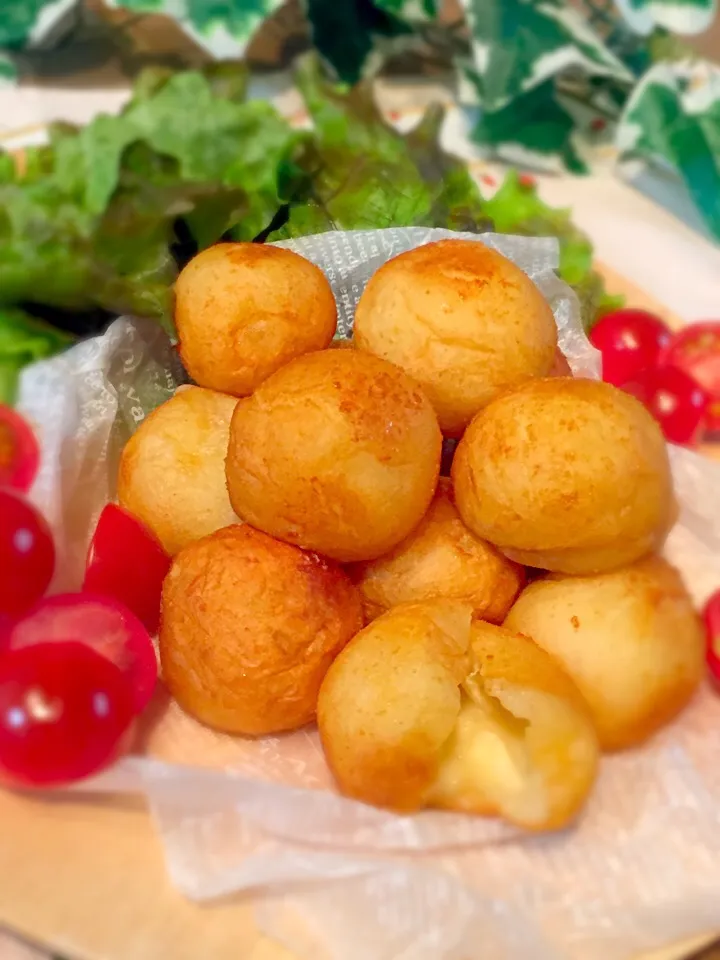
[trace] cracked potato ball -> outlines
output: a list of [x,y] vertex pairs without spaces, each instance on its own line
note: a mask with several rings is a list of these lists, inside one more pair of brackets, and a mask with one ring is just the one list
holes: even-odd
[[677,571],[661,558],[651,557],[625,568],[596,576],[574,577],[550,576],[527,586],[510,611],[505,624],[510,629],[533,637],[534,641],[556,659],[571,676],[589,704],[603,749],[614,750],[639,744],[675,716],[689,701],[704,674],[704,636],[699,618]]
[[337,564],[270,537],[246,525],[235,525],[218,531],[184,549],[175,559],[163,587],[159,648],[163,678],[174,698],[186,712],[211,728],[234,734],[261,735],[296,729],[314,720],[319,686],[332,660],[362,625],[361,603],[357,590]]
[[419,382],[434,405],[443,434],[459,437],[473,416],[500,392],[534,377],[548,375],[554,363],[558,332],[552,310],[532,280],[508,259],[478,241],[449,239],[423,245],[388,260],[370,279],[356,309],[353,337],[357,347],[399,365]]
[[272,376],[245,402],[239,405],[232,420],[226,470],[229,494],[235,511],[247,522],[271,535],[341,561],[369,560],[385,553],[405,538],[424,516],[437,485],[442,439],[433,409],[421,389],[400,369],[371,355],[354,350],[328,350],[299,357]]
[[193,258],[181,272],[175,284],[175,322],[179,338],[181,359],[192,378],[200,385],[240,396],[250,395],[266,378],[298,355],[327,347],[333,338],[337,323],[337,310],[332,290],[322,270],[299,254],[278,247],[252,243],[221,243],[206,249]]
[[574,574],[592,573],[620,567],[660,548],[674,518],[674,502],[667,450],[659,426],[639,401],[607,383],[584,379],[554,378],[532,381],[496,399],[476,416],[460,442],[453,459],[452,474],[456,505],[464,522],[476,535],[498,546],[508,557],[527,566]]
[[555,829],[567,824],[581,809],[595,780],[598,758],[597,739],[587,707],[575,686],[553,659],[528,639],[482,621],[471,621],[472,608],[450,600],[396,606],[357,634],[334,662],[323,681],[318,701],[318,724],[327,759],[342,792],[358,800],[403,812],[432,807],[503,818],[532,830]]
[[139,426],[122,451],[118,473],[117,494],[120,505],[133,514],[153,532],[171,556],[197,539],[238,520],[229,501],[225,477],[225,463],[231,419],[238,400],[233,397],[195,386],[181,387],[176,394],[151,413]]
[[525,582],[525,572],[523,567],[509,560],[495,547],[472,534],[461,520],[453,502],[451,481],[441,478],[434,498],[427,513],[416,529],[390,553],[354,568],[351,574],[361,590],[366,617],[371,619],[400,603],[443,598],[467,602],[472,608],[474,618],[501,623]]

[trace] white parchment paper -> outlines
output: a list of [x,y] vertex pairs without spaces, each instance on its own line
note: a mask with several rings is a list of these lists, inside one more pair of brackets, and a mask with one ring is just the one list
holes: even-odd
[[[552,836],[528,837],[499,822],[439,812],[400,817],[344,799],[334,790],[314,728],[259,740],[226,737],[201,728],[159,692],[140,730],[136,754],[82,788],[85,792],[140,791],[149,799],[173,882],[188,896],[200,900],[246,890],[255,896],[260,927],[307,960],[619,960],[688,935],[720,927],[720,697],[704,689],[680,720],[642,749],[604,759],[599,783],[583,817],[573,829]],[[173,392],[183,376],[168,338],[152,324],[122,317],[103,335],[24,371],[19,408],[35,425],[44,451],[41,472],[32,495],[53,524],[61,550],[56,589],[78,588],[89,538],[102,505],[113,497],[118,452],[138,421]],[[681,514],[666,550],[699,602],[720,585],[720,465],[677,447],[670,452]],[[338,301],[340,335],[349,336],[354,308],[368,278],[389,256],[451,234],[446,230],[412,229],[323,234],[285,243],[324,269]],[[575,296],[555,275],[557,242],[486,234],[472,238],[509,256],[530,275],[552,305],[564,350],[576,375],[598,376],[598,356],[582,333]]]

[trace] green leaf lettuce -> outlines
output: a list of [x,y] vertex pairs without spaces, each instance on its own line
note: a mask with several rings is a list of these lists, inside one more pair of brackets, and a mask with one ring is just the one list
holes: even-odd
[[307,174],[304,188],[291,204],[289,220],[279,236],[299,235],[312,229],[357,229],[422,225],[472,230],[487,229],[488,225],[483,215],[481,195],[465,164],[444,152],[439,145],[439,134],[444,114],[440,108],[432,108],[411,134],[403,135],[386,123],[375,104],[371,85],[365,81],[350,87],[334,85],[324,79],[316,59],[308,58],[302,62],[297,75],[297,83],[314,124],[314,138],[307,146],[302,165]]
[[34,361],[44,359],[63,349],[72,342],[72,337],[47,324],[41,322],[18,308],[0,308],[0,403],[12,404],[15,398],[20,371],[26,365]]
[[602,278],[593,267],[593,249],[589,238],[571,222],[570,210],[551,208],[540,198],[536,186],[511,170],[500,187],[491,199],[485,201],[484,208],[498,232],[531,236],[556,236],[560,244],[560,276],[575,289],[580,301],[582,318],[586,328],[590,328],[599,315],[621,305],[623,299],[607,294]]

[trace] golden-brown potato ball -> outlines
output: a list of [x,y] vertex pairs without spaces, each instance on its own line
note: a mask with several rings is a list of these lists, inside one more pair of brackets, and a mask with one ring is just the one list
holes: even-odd
[[158,537],[167,552],[172,555],[193,541],[238,520],[231,506],[226,485],[224,464],[228,443],[230,423],[237,402],[236,398],[195,386],[183,387],[142,422],[123,450],[119,467],[117,493],[120,504],[137,517]]
[[527,634],[556,659],[572,677],[590,706],[602,747],[607,750],[621,749],[643,741],[682,710],[696,689],[704,671],[704,641],[700,623],[678,573],[662,559],[652,557],[611,573],[584,577],[563,577],[554,575],[531,584],[522,593],[506,619],[506,627]]
[[436,780],[428,797],[431,805],[470,813],[498,815],[524,828],[536,830],[559,829],[573,819],[585,802],[597,774],[599,746],[588,708],[574,684],[553,659],[528,638],[482,621],[474,621],[471,627],[472,672],[464,682],[460,714],[450,741],[446,744]]
[[496,623],[501,623],[525,582],[525,569],[509,560],[492,545],[474,536],[461,521],[453,502],[450,480],[441,477],[435,496],[427,513],[417,528],[389,554],[356,567],[352,574],[361,591],[366,618],[370,619],[401,603],[442,598],[459,600],[472,606],[474,617]]
[[655,550],[662,544],[673,519],[673,496],[667,451],[659,426],[639,401],[608,384],[584,379],[555,378],[532,381],[494,401],[474,419],[455,452],[452,470],[456,507],[467,526],[478,536],[497,545],[508,557],[528,566],[575,574],[599,572],[621,566]]
[[438,477],[442,437],[432,407],[420,388],[398,368],[371,355],[354,350],[329,350],[300,357],[269,378],[248,401],[237,408],[231,427],[227,464],[227,479],[231,502],[241,518],[271,535],[341,561],[368,560],[384,554],[407,536],[422,518],[432,498]]
[[263,244],[247,243],[222,243],[208,248],[193,258],[181,272],[175,284],[175,322],[180,342],[180,356],[191,377],[200,385],[240,396],[250,395],[260,383],[290,360],[304,353],[325,348],[330,344],[336,329],[337,311],[331,288],[323,272],[308,260],[289,250]]
[[186,548],[176,557],[164,585],[159,645],[163,679],[182,708],[204,724],[227,733],[258,735],[297,729],[314,719],[320,683],[335,656],[362,625],[360,597],[344,572],[332,562],[276,540],[246,525],[236,525],[220,530]]
[[340,654],[326,675],[318,700],[318,725],[328,761],[342,792],[358,800],[404,812],[431,806],[483,815],[498,815],[530,829],[552,829],[566,824],[580,809],[595,779],[598,752],[597,739],[585,704],[571,681],[548,655],[527,639],[496,626],[471,619],[471,607],[451,601],[434,601],[396,606],[360,632]]
[[364,802],[401,811],[412,811],[424,806],[439,767],[442,750],[457,722],[461,704],[460,685],[470,672],[469,650],[471,607],[452,601],[436,601],[395,607],[356,635],[328,671],[318,696],[318,726],[328,763],[343,793]]
[[435,409],[444,434],[459,437],[471,418],[497,394],[532,377],[548,375],[554,360],[558,334],[552,311],[535,284],[514,263],[477,241],[450,239],[423,245],[389,260],[371,278],[357,306],[354,323],[354,342],[360,348],[399,365],[415,378],[425,390]]

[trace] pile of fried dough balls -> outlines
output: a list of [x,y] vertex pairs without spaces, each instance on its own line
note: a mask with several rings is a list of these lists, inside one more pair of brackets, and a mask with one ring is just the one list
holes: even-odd
[[[442,240],[393,257],[372,276],[357,306],[352,349],[333,349],[337,306],[322,270],[286,248],[241,243],[220,244],[197,255],[176,281],[176,320],[182,358],[193,381],[145,420],[124,449],[119,472],[118,499],[153,531],[175,559],[164,585],[159,645],[163,679],[180,705],[202,723],[229,734],[256,736],[294,730],[317,719],[326,758],[343,794],[403,813],[429,807],[495,816],[536,831],[561,827],[578,814],[596,777],[599,753],[638,745],[684,708],[702,678],[704,657],[700,624],[678,574],[658,555],[676,512],[665,444],[656,423],[637,400],[605,383],[573,378],[558,347],[554,314],[533,282],[514,264],[478,241]],[[439,476],[444,438],[459,440],[449,476]]]

